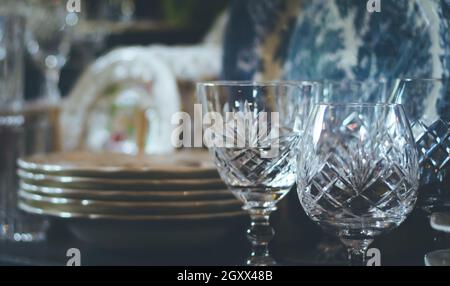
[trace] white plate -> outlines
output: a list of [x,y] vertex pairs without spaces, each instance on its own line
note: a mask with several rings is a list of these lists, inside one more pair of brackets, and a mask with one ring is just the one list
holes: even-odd
[[60,176],[88,177],[107,178],[138,179],[171,179],[202,178],[209,177],[218,179],[219,175],[207,151],[180,151],[163,155],[130,155],[114,153],[69,152],[65,153],[41,154],[19,159],[18,164],[20,168],[28,172]]

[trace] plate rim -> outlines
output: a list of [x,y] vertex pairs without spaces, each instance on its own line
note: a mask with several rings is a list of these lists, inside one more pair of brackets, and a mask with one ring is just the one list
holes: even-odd
[[[135,174],[141,176],[154,173],[165,174],[169,175],[180,174],[186,175],[191,174],[197,174],[212,173],[217,174],[217,170],[212,160],[208,161],[211,166],[205,166],[200,163],[200,166],[185,167],[181,167],[174,164],[171,166],[167,164],[160,167],[136,167],[132,168],[128,167],[110,166],[89,167],[89,166],[78,167],[61,164],[61,165],[54,163],[42,163],[32,162],[33,158],[38,158],[49,154],[47,154],[36,154],[31,156],[18,158],[17,163],[19,167],[29,172],[33,172],[54,173],[54,174],[61,173],[91,173],[97,175],[106,175],[111,176],[119,174]],[[191,151],[193,153],[204,154],[208,154],[208,151]],[[177,155],[177,152],[175,152],[166,154],[169,156]],[[63,152],[56,152],[49,155],[65,154]],[[184,153],[188,155],[189,151],[178,151],[178,153]],[[121,155],[132,157],[134,155],[120,154]],[[87,152],[78,152],[81,154],[87,154]],[[91,154],[97,155],[103,153],[93,153]],[[150,159],[152,155],[146,155]],[[77,152],[71,152],[72,154],[76,154]],[[157,154],[161,156],[165,154]]]
[[177,179],[131,179],[97,178],[70,176],[61,176],[33,173],[18,168],[17,173],[20,179],[34,181],[40,183],[45,182],[49,182],[63,184],[83,183],[95,185],[103,185],[101,184],[124,186],[131,185],[147,185],[151,186],[162,185],[174,185],[184,186],[189,185],[193,186],[215,184],[226,186],[220,177],[213,178]]
[[228,195],[233,196],[231,191],[227,188],[221,189],[190,190],[180,191],[172,191],[174,190],[166,191],[162,190],[158,191],[146,190],[106,190],[84,189],[78,189],[57,187],[33,185],[20,180],[19,188],[27,192],[50,196],[51,195],[82,194],[87,193],[86,197],[89,198],[88,192],[89,194],[95,193],[95,196],[101,197],[116,196],[131,197],[135,198],[144,197],[166,197],[170,198],[179,197],[190,197],[214,195]]
[[186,214],[168,215],[125,215],[103,214],[85,214],[73,212],[63,212],[51,210],[45,210],[41,208],[30,206],[23,202],[19,202],[18,205],[21,210],[36,215],[44,215],[64,219],[77,219],[100,220],[109,220],[132,221],[175,221],[181,222],[196,221],[220,219],[228,219],[242,217],[249,214],[244,210],[235,211],[231,212],[211,213]]
[[235,198],[220,200],[183,201],[169,201],[165,202],[145,201],[107,201],[88,199],[79,199],[59,197],[44,196],[31,193],[21,190],[19,190],[18,195],[20,199],[59,206],[70,205],[78,207],[85,207],[90,206],[90,207],[123,208],[131,208],[135,207],[146,208],[192,208],[214,206],[218,207],[237,206],[242,205],[242,202]]

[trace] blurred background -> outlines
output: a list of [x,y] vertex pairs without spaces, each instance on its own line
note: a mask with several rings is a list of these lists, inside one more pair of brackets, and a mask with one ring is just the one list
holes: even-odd
[[[49,231],[46,210],[34,217],[17,210],[18,181],[16,158],[41,153],[60,152],[67,155],[77,151],[97,153],[106,152],[129,156],[140,155],[157,156],[162,163],[176,157],[178,149],[171,144],[171,116],[176,112],[183,111],[194,117],[195,82],[207,80],[280,80],[384,81],[388,97],[394,81],[399,78],[450,78],[450,5],[447,0],[382,0],[381,12],[370,13],[364,0],[27,0],[2,0],[0,6],[0,225],[0,238],[9,241],[44,241],[45,248],[1,248],[0,265],[5,257],[26,257],[16,264],[60,264],[66,261],[60,254],[70,245],[90,250],[90,264],[205,264],[237,264],[246,254],[247,246],[242,228],[243,217],[232,220],[220,230],[230,230],[242,234],[229,244],[225,239],[214,241],[208,250],[197,248],[182,255],[163,253],[155,254],[151,260],[130,254],[115,256],[88,245],[100,237],[96,220],[72,220],[67,209],[57,213],[69,217],[51,220],[53,226]],[[281,203],[273,218],[275,228],[279,234],[274,241],[275,255],[288,264],[343,264],[342,248],[327,240],[316,225],[307,219],[300,206],[294,190]],[[448,236],[441,241],[429,226],[429,212],[419,209],[396,231],[381,238],[373,246],[381,248],[388,264],[422,264],[424,253],[448,245]],[[443,135],[426,146],[439,150],[439,168],[432,166],[440,181],[431,187],[449,207],[449,156],[450,88],[439,88],[440,92],[411,92],[411,102],[415,102],[421,118],[431,118]],[[31,177],[20,177],[37,185],[28,184],[25,193],[32,196],[38,194],[55,201],[63,195],[39,175],[47,170],[36,170],[25,164],[21,170]],[[153,251],[165,239],[164,235],[154,242],[145,235],[155,227],[133,223],[123,225],[132,235],[145,233],[140,242]],[[165,182],[181,196],[162,197],[166,200],[186,200],[186,190],[196,192],[196,184],[183,183],[175,187]],[[213,167],[214,172],[199,179],[213,180],[216,188],[222,191],[216,200],[236,200],[223,194],[226,189]],[[182,222],[163,228],[181,229],[173,235],[185,242],[192,238],[190,230],[181,227]],[[105,232],[119,234],[118,243],[129,245],[127,241],[122,242],[114,220],[105,220]],[[115,197],[131,199],[125,192],[133,187],[126,185]],[[83,231],[69,234],[64,226],[65,222],[73,223],[74,229]],[[81,186],[75,196],[90,200],[94,197],[82,197],[86,193]],[[186,159],[170,161],[174,169]],[[172,238],[168,248],[183,244]],[[78,211],[93,212],[79,204]],[[217,208],[211,207],[211,214],[221,214]],[[209,191],[202,200],[216,196]],[[86,162],[98,165],[85,154]],[[420,91],[431,87],[422,85]],[[96,187],[103,188],[104,180]]]
[[[71,46],[70,51],[66,54],[67,61],[61,71],[61,79],[58,85],[64,97],[68,94],[83,70],[99,56],[115,48],[126,46],[137,45],[163,44],[168,45],[183,45],[196,44],[203,40],[213,23],[220,13],[224,12],[227,0],[208,1],[190,0],[185,1],[169,0],[154,0],[150,1],[140,0],[92,0],[81,2],[81,12],[76,14],[80,22],[74,26],[74,33],[69,41]],[[25,87],[25,96],[27,100],[37,98],[44,87],[44,75],[34,61],[31,55],[27,54],[26,58]],[[64,8],[63,2],[60,7]]]

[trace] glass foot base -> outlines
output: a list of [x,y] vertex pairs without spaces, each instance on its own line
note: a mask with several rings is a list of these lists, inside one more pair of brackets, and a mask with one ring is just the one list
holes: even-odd
[[247,259],[246,264],[248,266],[275,266],[279,265],[272,257],[268,256],[266,257],[251,257]]

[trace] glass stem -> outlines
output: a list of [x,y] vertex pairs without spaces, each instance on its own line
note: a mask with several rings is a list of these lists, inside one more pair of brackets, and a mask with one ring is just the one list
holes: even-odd
[[45,77],[46,81],[45,86],[45,97],[49,102],[50,103],[58,103],[61,97],[58,85],[59,84],[60,74],[60,70],[57,68],[47,68],[45,72]]
[[275,232],[271,226],[269,221],[270,213],[274,210],[253,210],[249,210],[251,219],[251,224],[247,231],[247,237],[251,244],[252,249],[251,254],[247,261],[247,265],[260,265],[258,266],[267,265],[275,265],[276,263],[270,255],[269,250],[269,243],[274,236]]
[[348,261],[350,266],[366,266],[367,261],[366,260],[366,254],[368,247],[372,242],[374,240],[370,239],[359,239],[341,238],[341,240],[346,247],[347,247],[348,253]]

